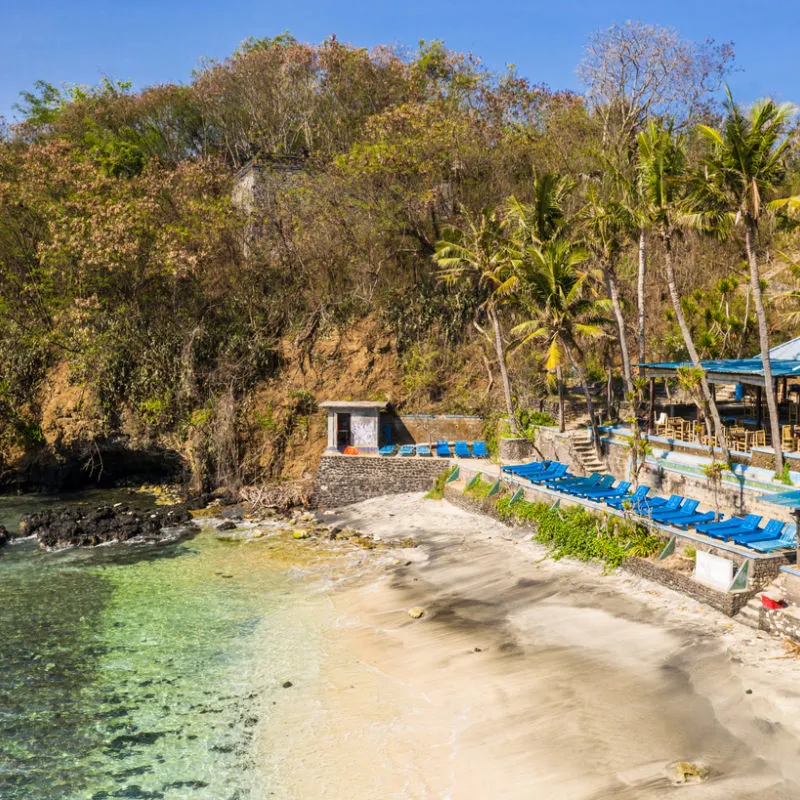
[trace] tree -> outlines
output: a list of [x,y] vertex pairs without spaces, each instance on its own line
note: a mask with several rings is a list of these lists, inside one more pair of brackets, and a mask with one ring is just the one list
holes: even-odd
[[625,247],[629,242],[632,234],[636,229],[635,217],[624,204],[610,197],[607,191],[605,197],[597,187],[591,186],[588,193],[586,206],[579,212],[580,225],[588,248],[593,255],[601,269],[614,316],[619,344],[626,393],[631,397],[634,393],[634,388],[624,314],[622,304],[617,267]]
[[603,325],[608,321],[604,315],[611,302],[591,296],[589,272],[577,269],[590,257],[585,249],[567,240],[560,240],[527,247],[524,259],[516,264],[519,281],[518,296],[528,319],[515,327],[512,332],[523,337],[517,347],[544,342],[547,348],[546,369],[553,371],[561,367],[566,359],[578,377],[583,391],[594,439],[595,447],[599,448],[599,435],[584,362],[585,357],[579,343],[581,337],[598,337],[604,335]]
[[710,413],[718,445],[722,450],[725,462],[730,464],[730,456],[725,438],[723,426],[684,313],[676,282],[673,255],[673,239],[678,234],[676,224],[680,217],[688,188],[688,174],[686,158],[685,137],[674,133],[670,128],[651,120],[646,130],[639,134],[639,182],[641,193],[661,242],[667,277],[668,291],[685,346],[695,369],[699,371],[704,413],[709,435],[711,430],[707,420]]
[[586,87],[586,101],[602,123],[603,144],[617,148],[632,149],[636,135],[650,116],[676,119],[680,127],[689,123],[703,108],[709,96],[720,89],[725,76],[733,68],[734,56],[732,43],[717,44],[712,38],[699,44],[682,38],[675,29],[634,21],[595,32],[585,46],[585,55],[578,68],[579,78]]
[[[725,75],[733,69],[734,56],[732,43],[717,44],[711,39],[698,43],[684,39],[672,28],[630,21],[593,33],[585,47],[585,55],[578,68],[579,77],[586,88],[585,98],[595,118],[600,123],[603,148],[602,157],[632,190],[636,187],[636,163],[635,138],[649,117],[668,117],[677,121],[678,127],[683,127],[707,109],[708,100],[721,86]],[[647,217],[637,213],[639,224],[636,238],[638,242],[637,297],[637,346],[639,362],[645,361],[645,284],[647,253]],[[629,199],[629,206],[635,213],[641,210],[633,194]],[[632,391],[626,377],[627,391]]]
[[485,208],[478,218],[466,215],[467,226],[463,230],[453,227],[444,228],[441,240],[437,243],[434,258],[440,269],[442,278],[448,283],[455,284],[466,282],[475,284],[487,295],[480,308],[485,311],[492,327],[494,344],[501,377],[508,416],[512,431],[518,434],[519,428],[516,418],[507,366],[505,345],[498,315],[499,307],[511,297],[514,280],[507,244],[496,213]]
[[699,131],[709,145],[701,174],[696,177],[696,198],[702,210],[693,219],[706,227],[715,222],[717,231],[730,226],[744,232],[743,243],[749,267],[751,294],[756,313],[767,403],[770,417],[770,432],[775,458],[775,472],[781,475],[783,466],[778,408],[769,355],[769,331],[763,297],[757,251],[764,217],[771,212],[800,204],[800,197],[779,197],[779,185],[785,173],[785,161],[791,146],[788,128],[796,109],[789,104],[777,104],[771,99],[758,100],[745,114],[736,104],[729,90],[725,104],[726,116],[720,128],[698,125]]

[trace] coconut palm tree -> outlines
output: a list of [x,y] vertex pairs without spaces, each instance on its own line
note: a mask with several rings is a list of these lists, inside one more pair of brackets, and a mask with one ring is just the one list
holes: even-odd
[[800,205],[800,197],[779,197],[779,186],[785,172],[785,161],[791,145],[789,126],[796,109],[790,104],[779,104],[768,98],[758,101],[745,113],[737,106],[729,90],[725,104],[726,116],[720,128],[699,125],[698,130],[708,143],[709,151],[704,160],[704,168],[697,181],[696,195],[702,211],[695,216],[701,224],[708,224],[709,219],[743,232],[743,244],[749,267],[751,293],[759,329],[759,338],[776,472],[781,473],[783,464],[777,403],[769,354],[769,333],[763,298],[757,252],[762,222],[767,214],[786,207]]
[[515,327],[511,333],[522,337],[517,347],[545,343],[547,350],[546,368],[551,371],[559,370],[567,361],[578,377],[582,388],[593,433],[595,447],[599,446],[599,437],[592,399],[589,391],[584,354],[580,345],[581,338],[606,335],[602,325],[609,321],[604,314],[610,309],[610,300],[593,298],[590,273],[578,268],[588,260],[589,254],[584,248],[564,239],[549,241],[526,249],[524,258],[517,262],[518,282],[517,295],[522,309],[528,319]]
[[533,197],[530,203],[521,202],[513,195],[506,201],[504,209],[505,215],[504,224],[511,232],[515,242],[521,247],[543,243],[557,237],[566,228],[567,222],[565,207],[568,196],[575,186],[574,180],[568,176],[561,176],[555,173],[545,173],[541,175],[534,174],[533,185]]
[[628,396],[633,396],[635,391],[632,376],[630,355],[617,271],[618,263],[625,248],[630,242],[632,233],[637,230],[635,217],[627,206],[617,200],[602,195],[596,186],[591,186],[587,194],[587,202],[578,215],[580,228],[584,236],[586,246],[600,267],[613,312],[620,350],[625,388]]
[[485,209],[476,218],[464,212],[466,224],[463,229],[448,227],[443,230],[441,240],[437,242],[434,257],[444,281],[451,284],[471,283],[486,296],[480,307],[490,321],[510,426],[515,434],[519,433],[507,367],[506,349],[498,314],[500,306],[513,301],[513,289],[516,277],[513,269],[507,241],[496,213],[489,209]]
[[685,137],[675,133],[668,127],[651,120],[646,128],[638,136],[639,162],[638,166],[640,191],[647,208],[647,213],[661,242],[667,278],[667,285],[674,312],[687,352],[698,375],[703,402],[703,410],[710,437],[709,415],[713,423],[714,432],[725,461],[730,464],[730,457],[720,416],[683,310],[675,278],[673,240],[678,234],[678,223],[681,219],[688,189],[688,176]]

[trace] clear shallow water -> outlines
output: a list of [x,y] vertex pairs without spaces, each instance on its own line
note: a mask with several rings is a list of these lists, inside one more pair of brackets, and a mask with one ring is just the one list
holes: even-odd
[[[290,623],[293,598],[298,595],[298,582],[267,541],[237,544],[222,542],[206,531],[187,543],[167,546],[117,546],[46,553],[29,541],[0,550],[0,796],[5,800],[104,800],[108,798],[149,798],[223,800],[260,798],[276,787],[265,787],[253,756],[253,737],[264,710],[287,677],[295,644],[309,647],[305,632],[294,631]],[[27,502],[16,498],[0,504],[0,519],[10,524]]]

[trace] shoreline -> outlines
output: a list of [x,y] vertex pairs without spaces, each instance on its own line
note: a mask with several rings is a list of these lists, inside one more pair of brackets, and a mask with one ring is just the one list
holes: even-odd
[[[800,795],[800,766],[795,766],[800,732],[800,661],[784,658],[782,643],[661,586],[619,571],[605,576],[598,566],[544,559],[545,549],[496,521],[415,494],[376,498],[339,511],[343,523],[387,541],[415,537],[418,548],[387,551],[360,561],[309,606],[322,643],[314,685],[294,687],[290,702],[279,701],[262,728],[260,747],[272,779],[283,797],[384,798],[654,798],[686,787],[675,785],[674,762],[688,761],[709,769],[709,780],[690,789],[697,798],[791,798]],[[406,612],[414,605],[426,609],[423,618],[413,621]]]

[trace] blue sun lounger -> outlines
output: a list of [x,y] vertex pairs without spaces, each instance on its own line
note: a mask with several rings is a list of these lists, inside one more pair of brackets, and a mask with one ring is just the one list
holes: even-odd
[[594,490],[582,491],[577,495],[588,500],[599,502],[611,497],[620,497],[628,495],[631,483],[627,481],[620,481],[616,487],[600,490]]
[[695,511],[699,504],[698,500],[685,499],[677,509],[654,509],[649,516],[655,521],[661,523],[668,524],[671,517],[692,513]]
[[456,441],[454,445],[455,455],[461,458],[471,458],[472,454],[469,449],[468,445],[466,441]]
[[503,472],[507,472],[513,474],[538,473],[550,466],[552,462],[548,460],[546,460],[539,462],[529,462],[524,464],[504,466],[500,468]]
[[441,440],[436,442],[435,448],[437,456],[442,457],[451,457],[451,453],[448,442],[445,440]]
[[481,441],[473,442],[472,450],[473,457],[478,458],[489,458],[489,454],[487,450],[485,442]]
[[769,520],[763,529],[756,529],[750,532],[731,532],[728,538],[735,543],[743,546],[752,547],[754,544],[776,539],[780,537],[786,524],[777,520]]
[[676,516],[669,519],[667,524],[685,530],[699,523],[709,522],[714,520],[716,515],[712,510],[708,512],[694,512]]
[[778,549],[791,548],[795,548],[797,544],[797,539],[796,526],[787,523],[784,530],[778,538],[768,540],[755,542],[749,545],[750,548],[762,553],[768,553]]
[[558,463],[553,463],[547,469],[538,474],[525,475],[521,476],[533,483],[544,483],[551,480],[561,478],[568,475],[568,469],[566,465]]
[[415,445],[402,445],[398,451],[397,456],[413,456],[415,451]]
[[[572,477],[560,479],[550,479],[544,484],[557,491],[570,493],[571,489],[576,488],[600,488],[600,484],[604,477],[598,473],[593,473],[588,476],[582,477]],[[613,476],[605,476],[610,478],[613,484]]]
[[429,457],[432,455],[431,451],[430,446],[426,445],[417,445],[416,449],[416,453],[418,456]]
[[738,517],[730,518],[724,521],[705,524],[695,526],[697,531],[715,539],[726,540],[732,535],[737,534],[741,534],[755,531],[762,520],[761,516],[753,514],[748,514],[745,518]]
[[379,449],[379,455],[384,456],[390,456],[394,454],[396,448],[395,445],[385,445]]
[[626,503],[632,508],[638,503],[643,502],[649,491],[649,487],[645,486],[639,486],[633,494],[624,496],[619,496],[609,497],[605,499],[605,503],[613,508],[622,509]]
[[678,510],[684,498],[682,496],[673,494],[667,499],[660,497],[656,497],[646,498],[643,502],[635,504],[634,511],[643,516],[648,517],[656,510],[666,512]]

